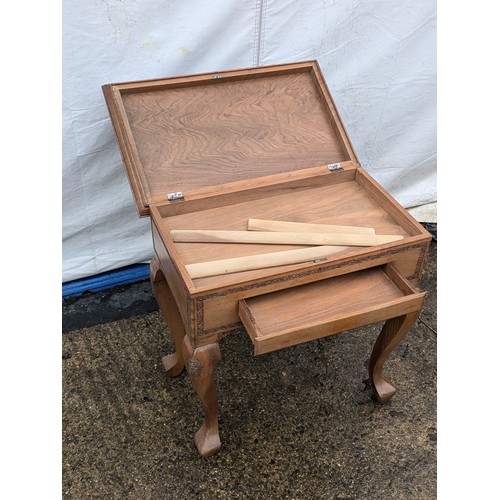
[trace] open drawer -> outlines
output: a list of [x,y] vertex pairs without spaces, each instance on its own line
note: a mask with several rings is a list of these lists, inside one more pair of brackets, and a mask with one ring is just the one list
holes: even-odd
[[254,354],[261,354],[362,326],[374,323],[421,310],[425,294],[413,287],[391,264],[367,269],[264,295],[239,300],[239,316],[254,344]]

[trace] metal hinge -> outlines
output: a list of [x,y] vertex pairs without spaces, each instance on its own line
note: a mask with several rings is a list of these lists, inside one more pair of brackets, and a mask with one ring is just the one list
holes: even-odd
[[330,171],[334,171],[343,170],[343,168],[340,163],[331,163],[333,164],[328,164],[327,166]]
[[184,200],[184,196],[182,192],[171,192],[173,193],[168,193],[167,196],[168,201],[172,202],[177,201],[182,201]]

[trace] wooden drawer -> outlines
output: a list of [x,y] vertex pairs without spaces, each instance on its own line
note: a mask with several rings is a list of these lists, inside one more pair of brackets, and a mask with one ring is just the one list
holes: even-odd
[[261,354],[362,326],[418,311],[422,308],[425,294],[416,289],[391,265],[387,265],[376,267],[260,296],[239,300],[239,316],[254,344],[254,354]]

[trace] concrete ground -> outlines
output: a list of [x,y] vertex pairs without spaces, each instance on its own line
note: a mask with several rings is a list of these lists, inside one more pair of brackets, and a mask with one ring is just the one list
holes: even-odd
[[192,438],[203,419],[203,409],[185,373],[174,379],[166,377],[159,359],[174,349],[147,282],[70,300],[63,303],[63,474],[62,495],[64,499],[290,499],[432,499],[437,497],[436,358],[437,345],[436,268],[437,241],[433,241],[421,287],[428,294],[420,319],[386,362],[385,373],[399,390],[389,403],[381,406],[372,399],[367,374],[368,357],[381,325],[374,325],[256,357],[252,355],[252,344],[244,329],[221,340],[222,360],[216,365],[222,450],[208,459],[198,457]]

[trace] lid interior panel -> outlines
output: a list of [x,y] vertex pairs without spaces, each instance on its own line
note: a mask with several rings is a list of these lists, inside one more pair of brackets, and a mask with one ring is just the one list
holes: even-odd
[[325,94],[326,88],[318,69],[313,63],[293,69],[261,71],[232,72],[226,80],[224,72],[218,80],[208,75],[203,79],[198,79],[191,85],[184,79],[181,85],[175,79],[163,80],[157,85],[116,84],[119,98],[129,146],[135,153],[133,168],[141,171],[134,176],[143,184],[137,196],[146,198],[141,200],[144,205],[164,199],[169,192],[187,192],[194,189],[312,167],[329,163],[356,160],[333,104]]

